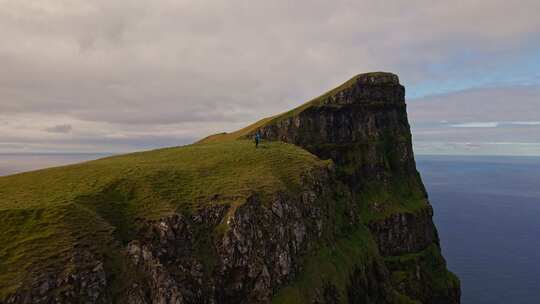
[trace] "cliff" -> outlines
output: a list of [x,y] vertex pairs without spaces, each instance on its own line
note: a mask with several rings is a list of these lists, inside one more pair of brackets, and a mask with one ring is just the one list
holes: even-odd
[[[414,162],[403,89],[396,75],[385,73],[360,74],[333,90],[289,112],[262,120],[237,132],[213,135],[193,145],[118,156],[81,164],[44,170],[0,178],[0,242],[5,245],[0,251],[0,302],[17,303],[330,303],[459,303],[459,280],[446,269],[432,217],[433,213]],[[255,150],[250,139],[258,131],[265,141]]]

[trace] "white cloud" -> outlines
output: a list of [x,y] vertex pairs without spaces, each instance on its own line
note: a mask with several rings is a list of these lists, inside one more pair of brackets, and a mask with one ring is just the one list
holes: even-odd
[[446,154],[465,154],[475,150],[477,154],[522,155],[540,155],[540,120],[540,108],[538,101],[540,94],[540,86],[521,86],[517,87],[507,87],[476,89],[436,96],[410,101],[408,105],[409,118],[412,126],[415,151],[425,154],[439,153]]
[[509,124],[515,125],[532,126],[540,125],[540,121],[516,121],[514,122],[509,122]]
[[442,126],[447,126],[455,128],[494,128],[506,126],[540,126],[540,121],[513,121],[491,122],[469,122],[463,123],[449,124],[448,121],[441,121]]
[[472,122],[468,123],[452,124],[449,126],[456,128],[495,128],[499,126],[499,123],[497,122]]
[[529,156],[540,156],[540,143],[516,142],[478,142],[474,143],[468,142],[450,142],[430,141],[426,142],[422,141],[417,141],[414,145],[414,150],[416,154],[433,155],[502,155]]
[[[454,80],[474,72],[490,72],[498,62],[510,62],[538,46],[533,44],[540,40],[540,2],[531,0],[515,3],[501,0],[461,1],[452,3],[423,0],[391,3],[376,1],[211,1],[73,0],[0,0],[0,67],[0,112],[10,127],[0,132],[0,142],[19,142],[29,147],[43,139],[49,140],[48,149],[67,150],[74,149],[69,143],[79,143],[87,149],[130,150],[175,142],[185,143],[209,133],[232,130],[260,118],[289,109],[360,72],[375,70],[388,70],[398,73],[406,86],[429,82],[435,83]],[[43,130],[62,123],[73,126],[70,133],[50,133]],[[499,121],[487,117],[467,121]],[[533,120],[529,116],[507,120]],[[458,121],[443,116],[438,120]],[[27,123],[16,128],[22,119]]]

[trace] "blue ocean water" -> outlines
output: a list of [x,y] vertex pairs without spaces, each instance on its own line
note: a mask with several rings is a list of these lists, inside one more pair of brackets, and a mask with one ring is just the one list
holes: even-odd
[[[529,304],[540,303],[540,289],[538,285],[540,281],[540,158],[514,157],[480,157],[428,156],[418,155],[417,165],[429,193],[430,199],[435,211],[434,219],[440,235],[442,248],[450,269],[460,277],[462,284],[462,304],[496,304],[500,303]],[[105,154],[39,154],[17,155],[0,154],[0,176],[25,171],[78,162],[108,156]]]
[[440,235],[443,253],[447,260],[449,268],[460,277],[462,285],[462,304],[495,304],[499,303],[530,304],[540,303],[540,158],[530,157],[483,157],[417,156],[417,165],[428,191],[435,213],[434,219]]

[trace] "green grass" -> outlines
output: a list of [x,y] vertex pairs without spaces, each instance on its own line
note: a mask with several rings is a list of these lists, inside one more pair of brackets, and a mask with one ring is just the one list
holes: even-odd
[[143,214],[154,213],[162,214],[163,211],[174,211],[180,207],[199,207],[203,201],[231,201],[247,197],[253,193],[266,193],[298,184],[304,171],[329,164],[306,151],[293,145],[277,142],[266,142],[257,150],[250,141],[232,141],[234,142],[184,146],[110,157],[94,161],[73,165],[53,168],[3,177],[0,177],[0,209],[22,209],[69,203],[79,200],[88,201],[94,196],[107,196],[115,201],[127,203],[136,200],[137,208],[142,208]]
[[[3,177],[0,177],[0,279],[0,300],[31,277],[56,267],[70,268],[69,255],[78,248],[85,248],[98,257],[109,256],[113,261],[116,257],[114,251],[133,238],[138,219],[155,219],[177,212],[188,212],[213,204],[240,204],[248,197],[256,193],[263,198],[277,191],[293,191],[299,186],[303,175],[313,169],[327,167],[330,163],[319,159],[301,148],[280,142],[264,143],[256,150],[252,142],[241,140],[229,142],[202,144],[115,156],[79,164],[53,168]],[[121,267],[115,264],[111,268]]]

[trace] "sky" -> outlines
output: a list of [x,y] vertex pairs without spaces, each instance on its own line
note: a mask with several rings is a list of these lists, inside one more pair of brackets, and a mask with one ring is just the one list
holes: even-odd
[[416,154],[477,154],[540,155],[540,0],[509,1],[487,0],[463,1],[288,1],[114,0],[35,0],[0,0],[0,153],[63,152],[116,153],[188,144],[211,133],[235,130],[261,118],[288,110],[363,72],[384,71],[397,73],[405,89]]

